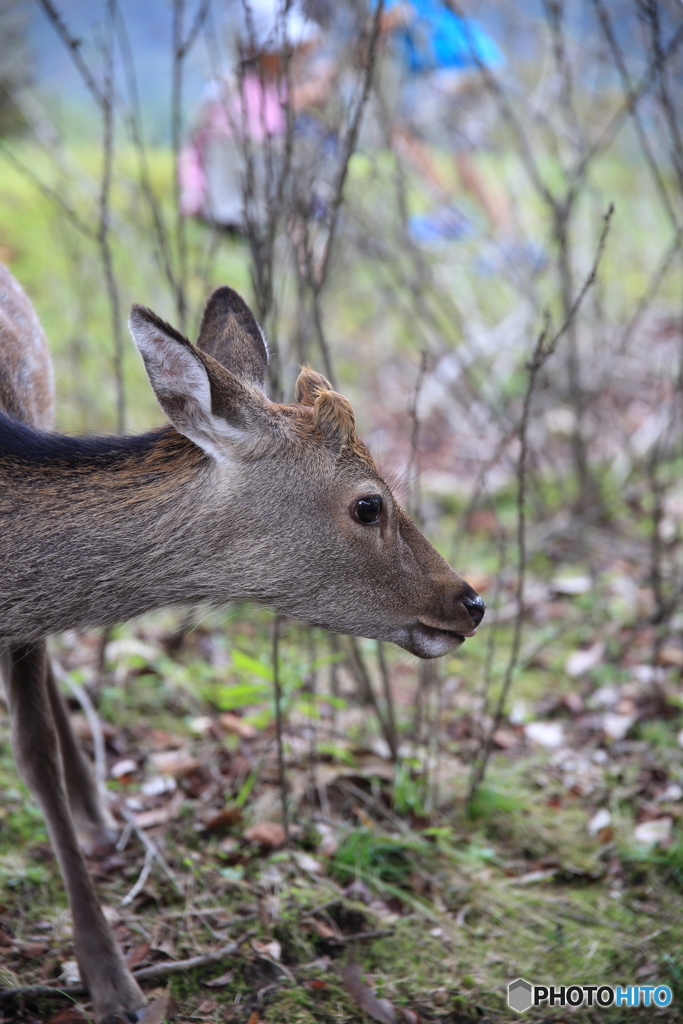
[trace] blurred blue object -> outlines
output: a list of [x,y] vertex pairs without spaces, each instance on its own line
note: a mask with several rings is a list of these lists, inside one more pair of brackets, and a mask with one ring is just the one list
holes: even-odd
[[[472,19],[460,17],[438,0],[409,0],[415,15],[406,24],[396,28],[393,35],[406,69],[415,74],[419,74],[447,68],[499,67],[505,63],[505,58],[499,47],[478,22]],[[387,12],[399,4],[407,5],[404,0],[386,0],[384,7]]]
[[467,217],[456,207],[449,204],[427,214],[421,214],[410,216],[408,223],[408,231],[410,236],[414,241],[426,244],[431,244],[459,240],[470,237],[474,234],[474,227]]
[[487,246],[484,251],[480,253],[475,263],[475,269],[483,277],[493,276],[508,271],[529,273],[533,276],[537,276],[545,270],[548,264],[548,256],[544,248],[538,243],[526,240],[513,239],[502,243],[494,243]]

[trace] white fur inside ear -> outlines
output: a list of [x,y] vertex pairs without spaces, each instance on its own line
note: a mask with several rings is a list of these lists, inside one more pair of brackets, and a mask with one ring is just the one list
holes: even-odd
[[160,399],[167,396],[171,400],[181,398],[190,399],[195,404],[211,415],[211,394],[207,372],[200,360],[180,342],[166,336],[151,324],[136,325],[134,339],[143,357],[148,374],[155,391]]
[[211,390],[207,371],[200,359],[181,342],[167,335],[153,325],[138,321],[130,325],[137,346],[143,358],[148,376],[158,401],[177,430],[195,443],[215,459],[222,461],[228,456],[220,441],[225,441],[227,431],[220,428],[227,426],[212,414]]

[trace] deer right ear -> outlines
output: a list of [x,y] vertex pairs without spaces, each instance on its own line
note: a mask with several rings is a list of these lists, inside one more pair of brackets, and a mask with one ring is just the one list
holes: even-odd
[[144,361],[146,370],[157,400],[175,428],[216,459],[225,458],[225,442],[231,430],[225,420],[213,414],[211,385],[208,372],[202,358],[191,343],[147,308],[134,304],[129,317],[129,328]]
[[325,390],[316,399],[313,409],[313,418],[315,423],[324,436],[328,445],[337,456],[344,446],[349,446],[355,441],[355,418],[350,402],[342,395],[332,390]]
[[295,384],[295,403],[309,406],[314,406],[317,398],[325,391],[333,391],[333,388],[329,381],[321,374],[307,366],[303,366]]
[[215,290],[207,302],[202,320],[197,347],[218,361],[240,380],[264,390],[268,360],[268,351],[264,336],[252,312],[237,292],[226,285]]

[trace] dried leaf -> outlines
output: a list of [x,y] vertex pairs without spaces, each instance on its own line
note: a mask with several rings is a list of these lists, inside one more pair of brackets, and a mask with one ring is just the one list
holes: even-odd
[[22,944],[19,950],[20,955],[26,959],[35,959],[44,955],[48,950],[47,943],[36,941]]
[[611,824],[612,818],[610,811],[605,808],[600,808],[589,821],[587,826],[589,834],[594,837],[598,836],[601,832]]
[[216,1001],[209,999],[202,1001],[196,1009],[194,1013],[205,1015],[214,1013],[218,1005]]
[[211,816],[199,825],[202,830],[211,833],[220,833],[240,822],[242,817],[242,812],[240,808],[233,807],[231,808],[225,808]]
[[361,967],[355,963],[351,963],[342,967],[340,972],[345,986],[350,996],[369,1016],[383,1024],[396,1024],[396,1013],[391,1003],[385,999],[378,999],[372,990],[361,981]]
[[502,749],[511,749],[519,745],[520,739],[518,735],[512,731],[499,728],[494,731],[492,735],[492,740],[495,745]]
[[530,742],[538,746],[549,748],[559,748],[564,742],[564,732],[562,724],[558,722],[537,721],[528,723],[524,727],[525,735]]
[[416,1011],[404,1007],[399,1009],[400,1014],[405,1024],[421,1024],[421,1019],[419,1015]]
[[88,1022],[88,1018],[85,1013],[76,1007],[72,1006],[64,1009],[46,1019],[45,1024],[83,1024]]
[[226,712],[219,715],[219,723],[226,731],[234,733],[244,739],[252,739],[256,737],[258,733],[254,725],[245,721],[239,716],[230,712]]
[[251,943],[253,949],[260,955],[275,961],[279,961],[281,957],[281,945],[278,941],[274,939],[267,942],[260,942],[259,940],[253,939]]
[[590,577],[586,576],[569,576],[565,577],[556,577],[552,582],[552,587],[555,593],[565,596],[576,596],[587,592],[591,590],[593,585]]
[[158,752],[182,749],[185,745],[185,740],[183,737],[169,733],[165,730],[158,728],[153,728],[148,731],[145,736],[145,745],[152,751]]
[[150,951],[151,945],[149,942],[144,942],[135,946],[128,956],[126,962],[129,968],[131,968],[143,962]]
[[172,750],[152,754],[149,759],[158,772],[178,778],[182,778],[194,771],[202,765],[199,759],[190,755],[186,749]]
[[608,712],[602,716],[602,728],[605,735],[611,739],[616,740],[620,740],[624,738],[636,720],[636,716],[631,714],[619,714]]
[[664,843],[670,838],[673,824],[673,819],[670,817],[664,817],[644,822],[634,828],[634,838],[636,842],[642,845],[650,847]]
[[327,923],[316,918],[312,918],[310,922],[317,935],[324,939],[336,939],[339,937],[334,929],[329,925]]
[[225,987],[233,983],[234,977],[234,971],[228,971],[223,974],[215,978],[204,981],[202,982],[206,987],[219,988]]
[[605,652],[605,643],[598,639],[591,647],[573,652],[568,658],[565,664],[565,671],[570,677],[575,678],[579,677],[598,665],[601,661]]
[[133,774],[137,771],[138,767],[137,761],[131,758],[124,758],[114,763],[110,769],[110,774],[111,778],[121,780]]
[[672,645],[666,645],[659,652],[657,660],[658,664],[665,666],[676,667],[678,668],[683,667],[683,649]]
[[185,795],[179,791],[162,807],[142,812],[135,815],[135,822],[136,826],[143,829],[167,823],[178,816],[185,801]]
[[74,960],[67,960],[62,963],[61,968],[60,980],[66,985],[74,985],[81,984],[81,978],[77,962]]
[[315,875],[323,873],[323,865],[309,854],[302,851],[295,851],[293,854],[294,859],[300,869]]
[[286,834],[283,826],[278,823],[269,821],[264,821],[254,825],[245,831],[244,836],[248,841],[265,846],[275,848],[282,846],[286,839]]
[[170,994],[167,989],[149,1005],[139,1019],[138,1024],[163,1024],[168,1012],[170,1001]]

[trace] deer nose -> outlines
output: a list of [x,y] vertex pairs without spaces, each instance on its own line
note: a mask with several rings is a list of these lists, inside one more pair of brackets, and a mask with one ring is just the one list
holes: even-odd
[[469,614],[474,624],[475,628],[479,626],[485,614],[485,603],[481,596],[472,590],[471,592],[461,598],[461,602]]

